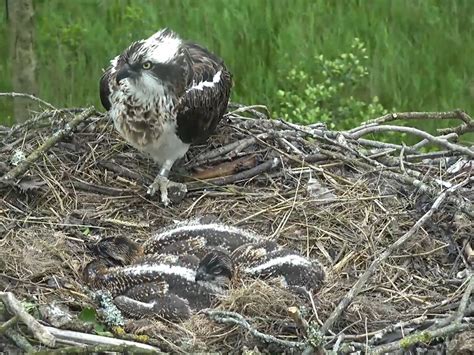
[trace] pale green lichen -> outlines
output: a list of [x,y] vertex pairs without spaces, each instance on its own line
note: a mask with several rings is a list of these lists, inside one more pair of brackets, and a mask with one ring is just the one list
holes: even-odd
[[120,311],[113,302],[113,299],[109,291],[98,290],[92,293],[95,299],[99,302],[105,317],[104,321],[107,325],[112,326],[122,326],[125,324],[124,319]]
[[404,349],[405,349],[413,345],[420,343],[428,344],[431,342],[432,338],[431,334],[428,332],[420,332],[420,333],[407,336],[400,341],[400,347]]

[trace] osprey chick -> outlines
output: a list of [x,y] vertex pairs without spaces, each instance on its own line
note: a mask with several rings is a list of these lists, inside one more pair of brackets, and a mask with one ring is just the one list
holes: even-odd
[[147,39],[134,42],[124,51],[112,60],[100,80],[100,97],[102,104],[113,120],[115,128],[127,142],[138,150],[147,154],[160,165],[160,171],[147,191],[152,196],[159,187],[161,194],[161,200],[165,205],[169,205],[168,187],[176,186],[183,194],[187,191],[185,185],[168,180],[168,175],[176,160],[182,158],[192,144],[202,141],[212,134],[227,109],[232,85],[232,76],[221,59],[200,45],[183,40],[174,32],[166,28],[157,32]]

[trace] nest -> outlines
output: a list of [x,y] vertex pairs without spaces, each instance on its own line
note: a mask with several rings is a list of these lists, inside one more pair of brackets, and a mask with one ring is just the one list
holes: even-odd
[[[322,263],[327,270],[327,279],[322,289],[306,302],[272,281],[241,280],[214,309],[199,313],[184,323],[129,321],[120,337],[147,333],[146,342],[172,352],[209,351],[279,351],[297,352],[321,348],[348,352],[356,350],[390,351],[413,346],[446,346],[455,334],[464,334],[472,326],[469,296],[473,287],[471,238],[474,233],[472,201],[473,195],[473,149],[457,142],[458,137],[473,130],[473,120],[463,112],[390,114],[344,132],[331,131],[322,125],[299,126],[285,121],[269,119],[264,108],[233,105],[215,134],[203,144],[194,146],[183,160],[176,165],[170,178],[187,184],[188,192],[184,199],[164,208],[157,197],[149,197],[145,192],[159,169],[153,162],[126,144],[116,132],[108,118],[91,109],[51,110],[43,112],[24,124],[0,131],[3,143],[0,149],[1,200],[0,246],[0,288],[37,305],[62,303],[74,317],[84,307],[93,304],[80,278],[82,268],[91,258],[87,245],[109,235],[125,235],[136,241],[145,241],[154,230],[180,220],[211,214],[222,222],[253,230]],[[460,119],[462,124],[434,135],[412,127],[386,124],[399,119],[446,119]],[[409,146],[376,140],[374,134],[392,131],[408,133],[420,138],[417,144]],[[428,332],[431,338],[415,338],[421,331]],[[456,329],[442,332],[448,323],[457,325]],[[407,334],[414,337],[407,344]]]

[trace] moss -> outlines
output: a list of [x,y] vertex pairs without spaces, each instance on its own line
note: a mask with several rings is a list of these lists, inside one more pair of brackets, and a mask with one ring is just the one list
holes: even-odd
[[419,343],[423,343],[427,344],[431,342],[432,338],[432,336],[427,332],[422,332],[420,333],[408,336],[404,338],[400,341],[400,344],[401,348],[405,349],[415,344]]

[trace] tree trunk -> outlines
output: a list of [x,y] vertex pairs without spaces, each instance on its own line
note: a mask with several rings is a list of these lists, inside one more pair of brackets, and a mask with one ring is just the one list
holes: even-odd
[[[34,95],[37,95],[36,70],[36,59],[34,49],[35,32],[33,0],[7,0],[10,37],[10,52],[12,76],[12,84],[14,92],[26,93]],[[29,112],[35,104],[24,98],[14,98],[14,116],[15,122],[22,122],[28,119]]]

